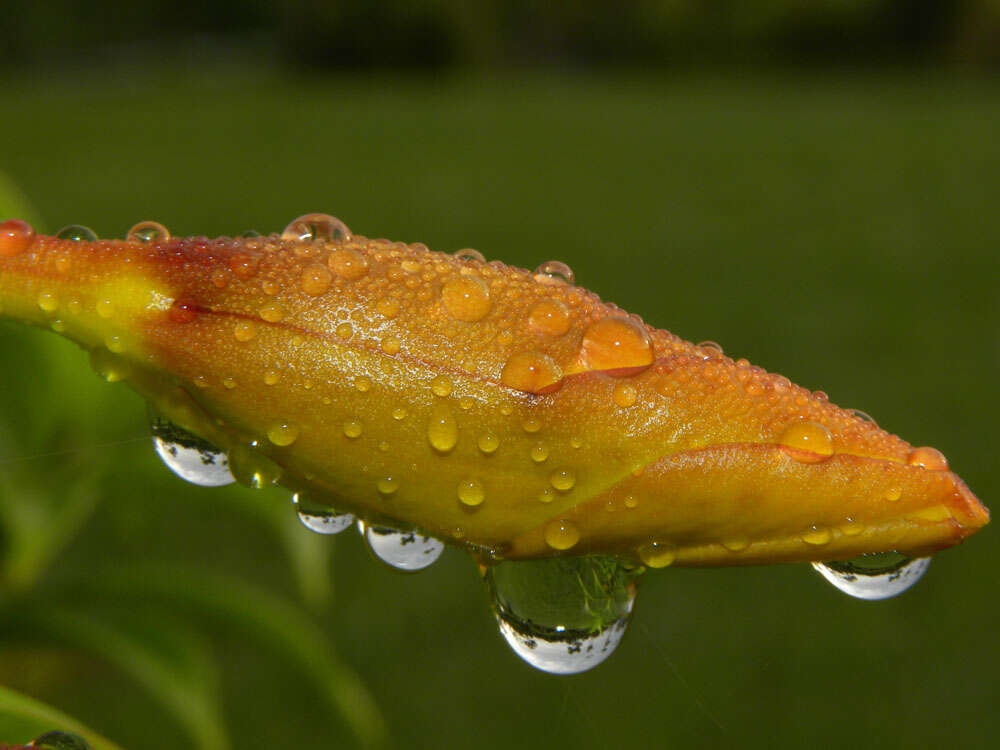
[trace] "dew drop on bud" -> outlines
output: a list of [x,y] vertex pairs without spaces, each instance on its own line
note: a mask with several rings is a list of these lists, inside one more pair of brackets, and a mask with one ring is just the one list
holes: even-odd
[[459,260],[474,261],[482,263],[486,262],[485,258],[482,253],[475,249],[469,248],[463,248],[453,253],[453,257]]
[[560,261],[553,261],[542,262],[533,272],[534,278],[537,282],[551,284],[565,283],[566,284],[574,284],[575,280],[575,275],[571,268],[566,264]]
[[168,468],[181,478],[193,484],[206,487],[212,487],[228,485],[235,481],[229,469],[228,458],[224,452],[201,438],[179,427],[161,416],[150,414],[153,444],[157,454]]
[[0,223],[0,257],[9,257],[21,254],[29,247],[34,239],[35,233],[33,227],[26,222],[16,219],[10,219]]
[[55,234],[56,238],[66,240],[92,242],[98,239],[97,234],[91,229],[82,225],[71,224],[64,227]]
[[164,225],[154,221],[143,221],[132,226],[129,230],[126,236],[126,241],[149,242],[165,241],[170,239],[170,233]]
[[896,596],[914,585],[924,574],[929,566],[931,558],[927,557],[912,559],[895,552],[862,555],[849,561],[828,562],[824,563],[814,562],[813,567],[828,581],[837,588],[852,597],[868,600],[879,600]]
[[350,238],[351,232],[343,222],[332,216],[320,213],[310,213],[296,218],[286,226],[281,235],[281,239],[288,241],[312,241],[316,240],[335,241],[342,241]]
[[575,557],[498,563],[486,569],[484,576],[502,636],[517,655],[535,668],[553,674],[573,674],[589,670],[604,661],[617,647],[626,630],[636,596],[635,581],[641,569],[627,564],[617,558],[600,556]]
[[442,554],[444,546],[441,541],[414,531],[404,531],[382,526],[370,526],[359,520],[358,528],[369,549],[375,557],[398,570],[406,572],[413,572],[421,570],[433,564]]
[[305,527],[312,531],[320,534],[329,535],[339,534],[353,524],[355,519],[351,513],[339,513],[330,506],[313,501],[306,494],[296,493],[293,497],[293,501],[299,519]]

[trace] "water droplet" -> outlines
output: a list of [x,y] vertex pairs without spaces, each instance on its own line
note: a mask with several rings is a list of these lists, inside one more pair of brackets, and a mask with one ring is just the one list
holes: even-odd
[[716,342],[712,341],[703,341],[697,344],[697,348],[707,349],[714,353],[718,355],[724,354],[722,346]]
[[652,568],[661,568],[666,567],[672,564],[676,557],[676,550],[675,546],[669,543],[652,541],[642,545],[638,551],[639,558],[645,566]]
[[223,451],[193,434],[178,427],[165,418],[152,414],[150,416],[153,443],[156,452],[166,466],[178,476],[186,481],[200,486],[211,487],[228,485],[235,481],[229,469],[228,457]]
[[0,223],[0,257],[11,257],[22,253],[28,249],[33,241],[35,233],[31,225],[21,220],[11,219]]
[[376,304],[376,311],[386,319],[391,320],[398,316],[400,305],[397,300],[390,298],[382,298]]
[[499,438],[493,432],[489,432],[481,434],[477,441],[478,447],[483,453],[490,454],[494,453],[498,448],[500,444]]
[[451,279],[445,283],[441,290],[442,301],[449,314],[456,319],[465,322],[476,322],[485,317],[491,308],[491,302],[488,288],[482,280],[474,276],[463,275]]
[[224,387],[229,390],[235,389],[237,387],[237,383],[235,379],[231,377],[226,377],[221,381]]
[[354,523],[354,516],[349,513],[339,513],[329,506],[310,500],[306,494],[298,493],[292,497],[299,519],[307,528],[314,532],[326,535],[331,535],[340,533],[349,527]]
[[427,429],[428,440],[433,448],[438,451],[444,453],[450,452],[457,444],[458,430],[455,418],[448,406],[442,403],[437,403],[432,407]]
[[485,497],[484,489],[482,483],[478,480],[474,478],[465,478],[458,485],[457,492],[458,498],[462,504],[472,507],[478,506],[484,501]]
[[275,445],[281,447],[286,447],[292,445],[297,439],[300,433],[300,429],[297,425],[289,423],[279,423],[269,428],[267,432],[268,439]]
[[431,382],[431,390],[435,395],[443,398],[449,396],[453,389],[453,384],[451,380],[445,376],[441,375],[437,375]]
[[128,378],[132,375],[132,365],[127,360],[105,348],[99,347],[90,351],[90,365],[98,375],[110,383],[119,382]]
[[918,467],[932,471],[944,471],[948,470],[948,462],[944,455],[939,451],[932,447],[918,447],[911,452],[907,460],[908,465]]
[[[235,338],[241,342],[247,342],[253,339],[256,335],[257,329],[252,321],[244,320],[237,320],[234,324],[233,333]],[[265,376],[265,383],[268,379],[267,374]],[[277,373],[268,373],[272,375]]]
[[381,340],[380,345],[381,350],[387,355],[391,356],[397,354],[401,347],[401,342],[396,336],[388,335]]
[[329,255],[328,262],[329,268],[341,278],[349,281],[359,279],[367,274],[369,265],[367,259],[359,252],[350,248],[340,248]]
[[575,280],[575,275],[571,268],[566,264],[562,262],[553,260],[542,263],[534,270],[533,275],[534,279],[538,282],[552,284],[557,283],[574,284]]
[[577,365],[573,371],[610,370],[646,367],[652,364],[654,358],[651,340],[645,328],[630,319],[615,317],[608,317],[592,323],[584,333]]
[[318,296],[324,294],[329,288],[332,282],[333,274],[327,266],[320,264],[312,264],[304,269],[301,276],[301,288],[307,294],[311,296]]
[[434,563],[442,554],[444,547],[443,543],[432,537],[426,536],[414,531],[405,531],[379,526],[369,526],[359,521],[359,529],[370,551],[379,559],[398,570],[411,572],[421,570]]
[[832,538],[832,534],[829,528],[821,526],[814,526],[809,529],[800,535],[801,540],[808,544],[817,546],[826,544],[830,542]]
[[238,483],[253,489],[261,489],[272,485],[280,479],[282,472],[281,468],[266,456],[254,445],[240,445],[231,449],[228,455],[230,471]]
[[93,242],[98,240],[97,234],[91,229],[82,225],[71,224],[64,227],[55,234],[56,238],[65,240]]
[[545,542],[554,549],[559,550],[567,550],[572,548],[579,542],[580,536],[579,529],[572,522],[565,519],[556,519],[546,524],[544,531]]
[[255,274],[257,269],[257,260],[252,256],[246,253],[238,253],[231,257],[228,264],[231,271],[238,277],[245,280],[249,278]]
[[620,382],[615,385],[612,396],[614,403],[620,407],[625,408],[629,407],[635,404],[637,399],[637,391],[631,384]]
[[522,426],[525,432],[531,434],[539,432],[542,427],[542,423],[538,418],[530,417],[523,422]]
[[502,636],[517,655],[533,667],[552,674],[573,674],[589,670],[604,661],[615,650],[626,630],[636,596],[635,580],[640,570],[611,557],[585,556],[499,563],[486,569],[484,576]]
[[275,385],[279,382],[280,378],[280,373],[272,370],[265,373],[263,380],[264,380],[265,385],[271,386]]
[[91,745],[86,742],[82,737],[72,733],[60,731],[51,731],[43,734],[36,738],[31,742],[30,747],[42,750],[92,750]]
[[795,460],[804,463],[817,463],[825,460],[831,456],[834,451],[832,433],[824,426],[816,422],[807,420],[801,420],[793,423],[787,427],[778,440],[779,444],[794,451],[791,455]]
[[407,410],[403,407],[398,407],[393,410],[392,414],[393,420],[400,421],[406,418],[408,414]]
[[363,431],[363,424],[358,420],[352,419],[344,422],[343,429],[344,434],[347,438],[354,439],[360,437]]
[[633,509],[637,507],[639,503],[637,498],[631,495],[627,495],[624,501],[625,506],[629,509]]
[[550,482],[555,489],[561,492],[567,492],[573,488],[575,484],[576,478],[575,472],[571,469],[565,468],[560,468],[552,472],[550,476]]
[[531,448],[530,453],[531,458],[534,462],[539,463],[544,462],[549,457],[549,448],[543,443],[538,443]]
[[126,236],[126,241],[134,241],[146,243],[151,242],[165,241],[170,239],[170,233],[164,225],[154,221],[143,221],[132,226],[129,230]]
[[748,548],[750,543],[748,538],[743,536],[735,536],[723,540],[721,543],[724,548],[732,552],[740,552]]
[[389,496],[394,494],[398,491],[400,483],[398,479],[390,475],[387,475],[377,480],[376,487],[379,493],[384,496]]
[[114,302],[110,299],[105,298],[98,301],[96,304],[95,310],[98,316],[103,319],[109,319],[114,315],[115,309]]
[[198,307],[197,303],[194,299],[187,297],[182,297],[174,300],[168,310],[168,316],[171,322],[181,325],[187,324],[193,321],[198,315]]
[[50,291],[40,292],[38,296],[37,301],[39,308],[46,312],[54,312],[59,308],[59,303],[56,294]]
[[281,305],[272,302],[265,305],[260,308],[259,313],[260,317],[266,322],[277,323],[284,319],[287,314],[286,310]]
[[120,354],[125,351],[125,345],[122,339],[118,336],[110,336],[105,339],[105,346],[111,353]]
[[475,261],[485,264],[486,260],[482,253],[475,249],[469,248],[463,248],[453,253],[453,257],[459,260]]
[[912,586],[924,575],[931,561],[929,557],[912,559],[895,552],[868,554],[843,562],[813,563],[813,567],[828,581],[842,591],[856,598],[868,600],[879,600],[896,596]]
[[564,304],[556,300],[545,299],[535,303],[529,313],[528,322],[532,329],[541,334],[552,336],[562,336],[568,331],[571,324],[571,320],[569,312]]
[[527,393],[537,394],[550,392],[560,383],[562,376],[561,370],[552,358],[539,352],[530,351],[516,353],[509,358],[505,364],[501,374],[501,383],[510,388]]
[[281,239],[288,241],[313,241],[317,240],[334,241],[342,241],[350,238],[351,234],[347,226],[337,218],[326,214],[318,213],[310,213],[296,218],[286,226],[281,235]]
[[893,487],[885,490],[884,496],[887,501],[893,502],[897,501],[901,498],[902,494],[902,490],[897,487]]
[[362,393],[366,393],[371,390],[373,383],[369,377],[362,375],[355,379],[355,389]]
[[855,416],[865,421],[870,423],[875,424],[875,419],[865,412],[858,409],[850,409],[849,411]]
[[344,322],[337,325],[335,332],[340,339],[348,340],[353,334],[353,328],[348,322]]

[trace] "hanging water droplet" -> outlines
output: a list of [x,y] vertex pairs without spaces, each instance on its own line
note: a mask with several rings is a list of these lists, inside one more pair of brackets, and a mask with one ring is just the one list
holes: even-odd
[[237,482],[252,489],[262,489],[276,483],[281,476],[282,468],[262,453],[255,443],[250,445],[237,445],[228,452],[230,471]]
[[45,750],[92,750],[90,745],[81,737],[75,734],[61,731],[50,731],[36,738],[31,742],[30,747]]
[[539,265],[533,272],[534,279],[541,283],[558,283],[573,284],[575,280],[575,275],[571,268],[566,264],[562,262],[553,260],[545,262]]
[[383,526],[369,526],[359,520],[358,528],[371,552],[379,559],[398,570],[410,572],[424,569],[435,562],[443,552],[444,546],[441,541],[414,531],[403,531]]
[[281,235],[281,239],[288,241],[310,241],[315,240],[342,241],[347,239],[351,236],[351,232],[345,224],[335,217],[320,213],[310,213],[296,218],[286,226]]
[[912,586],[924,575],[931,561],[930,557],[912,559],[895,552],[862,555],[849,561],[828,562],[824,563],[814,562],[813,566],[826,580],[845,593],[856,598],[868,600],[879,600],[896,596]]
[[166,466],[178,476],[186,481],[200,486],[211,487],[228,485],[235,481],[229,469],[229,463],[226,454],[214,446],[193,434],[177,426],[165,418],[151,412],[150,417],[153,444],[157,453]]
[[91,229],[82,225],[71,224],[64,227],[57,232],[55,236],[59,239],[77,241],[96,241],[98,238],[97,234]]
[[302,524],[314,532],[326,535],[339,534],[353,524],[355,519],[351,513],[339,513],[328,505],[321,504],[310,500],[307,495],[296,493],[293,497],[293,503],[296,507],[297,514]]
[[591,669],[606,659],[617,647],[626,629],[636,595],[635,581],[640,569],[613,557],[588,556],[499,563],[485,570],[485,578],[501,633],[516,654],[533,667],[554,674],[573,674]]
[[136,224],[129,229],[126,237],[126,241],[151,242],[170,240],[170,233],[164,225],[154,221],[144,221]]

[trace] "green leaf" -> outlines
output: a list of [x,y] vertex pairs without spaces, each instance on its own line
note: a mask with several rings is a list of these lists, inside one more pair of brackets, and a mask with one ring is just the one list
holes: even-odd
[[89,729],[76,720],[37,700],[0,686],[0,742],[18,742],[25,743],[46,732],[56,729],[72,732],[81,736],[92,746],[93,750],[122,750],[117,745]]

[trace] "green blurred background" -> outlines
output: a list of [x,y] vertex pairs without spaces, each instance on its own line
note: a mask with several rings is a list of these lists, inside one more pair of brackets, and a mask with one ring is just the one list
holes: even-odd
[[[727,350],[859,409],[914,443],[936,445],[988,506],[999,494],[992,437],[1000,420],[996,381],[1000,366],[1000,209],[1000,4],[989,0],[665,1],[548,3],[391,0],[364,3],[274,2],[17,2],[6,11],[0,87],[0,218],[18,215],[51,232],[68,223],[86,223],[103,236],[122,236],[136,220],[157,219],[177,235],[275,231],[308,210],[332,212],[361,234],[424,242],[437,251],[477,246],[486,256],[529,268],[553,257],[571,264],[581,284],[689,340],[716,339]],[[89,371],[85,354],[55,336],[2,323],[0,332],[0,685],[54,706],[127,748],[475,747],[984,747],[1000,733],[999,546],[992,528],[938,558],[919,586],[895,600],[871,604],[843,597],[805,566],[655,571],[645,576],[633,625],[617,653],[593,672],[564,679],[535,672],[509,652],[497,633],[474,564],[455,550],[421,575],[399,576],[369,558],[355,534],[323,539],[297,524],[286,493],[186,486],[160,464],[149,445],[145,406],[127,387],[104,384]],[[0,741],[25,740],[53,724],[0,691]]]

